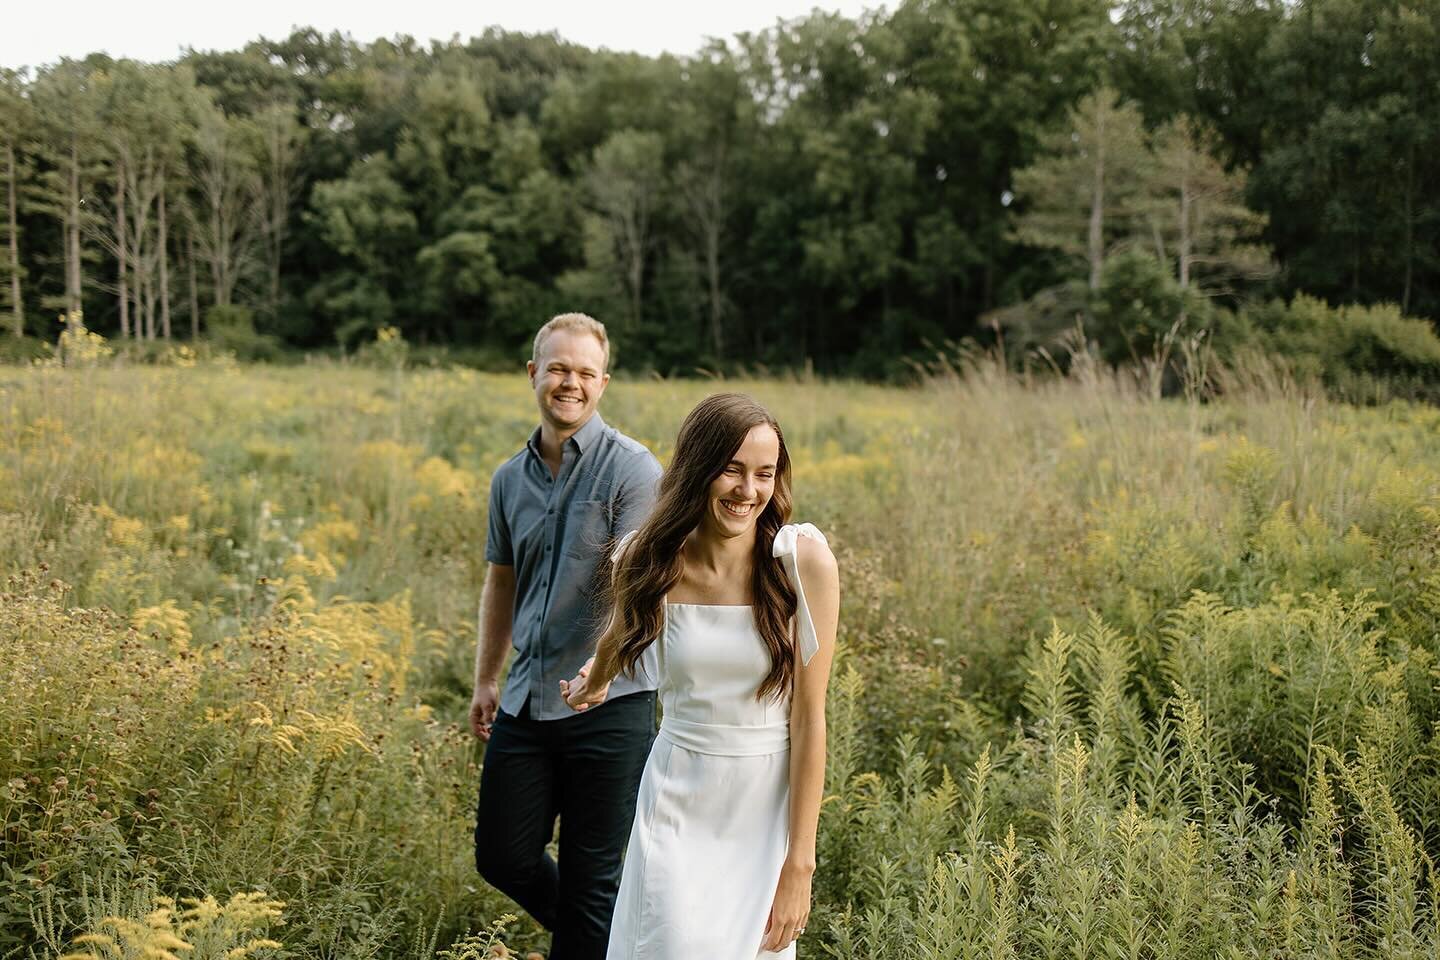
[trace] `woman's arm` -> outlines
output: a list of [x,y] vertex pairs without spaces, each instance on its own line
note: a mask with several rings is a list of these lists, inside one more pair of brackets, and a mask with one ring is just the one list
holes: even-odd
[[834,655],[839,609],[839,580],[836,560],[826,544],[802,535],[798,543],[797,565],[820,648],[806,666],[796,662],[796,677],[790,716],[790,783],[789,846],[772,909],[764,946],[771,951],[785,948],[804,927],[810,914],[811,882],[816,866],[816,846],[819,812],[823,793],[826,751],[825,703],[829,676]]
[[576,677],[568,681],[560,681],[562,698],[576,711],[583,711],[604,702],[608,694],[608,687],[618,673],[620,668],[613,631],[615,624],[615,614],[612,607],[611,617],[597,644],[596,654],[579,671]]
[[[619,672],[618,642],[614,636],[617,619],[617,609],[614,604],[614,585],[612,581],[610,617],[597,643],[596,653],[579,669],[576,677],[568,681],[560,681],[562,697],[575,711],[582,711],[604,702],[610,684]],[[615,574],[613,568],[618,562],[638,531],[632,530],[620,538],[611,557],[613,578]]]

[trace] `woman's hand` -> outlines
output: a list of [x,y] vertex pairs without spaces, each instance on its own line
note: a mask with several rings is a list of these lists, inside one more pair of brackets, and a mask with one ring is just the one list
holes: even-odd
[[562,696],[570,707],[577,711],[583,711],[604,702],[608,694],[609,682],[591,689],[589,677],[595,660],[592,656],[580,669],[576,677],[569,681],[560,680],[560,685]]
[[781,951],[803,933],[810,914],[811,902],[811,887],[814,868],[799,864],[787,859],[782,869],[767,925],[763,948],[770,951]]

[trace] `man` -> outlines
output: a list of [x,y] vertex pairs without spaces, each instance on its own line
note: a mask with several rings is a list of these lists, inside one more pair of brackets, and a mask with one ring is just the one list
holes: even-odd
[[[553,934],[550,960],[603,960],[639,780],[654,734],[656,672],[652,665],[612,685],[610,701],[592,711],[576,714],[561,697],[560,681],[573,678],[591,656],[601,624],[599,578],[608,574],[608,545],[639,525],[653,504],[661,466],[644,446],[607,426],[595,410],[608,383],[609,342],[603,325],[584,314],[562,314],[537,332],[528,371],[542,420],[525,447],[496,471],[491,486],[484,586],[470,723],[475,735],[488,742],[482,772],[475,833],[477,869],[486,880],[513,899]],[[510,647],[517,651],[502,696],[497,682]],[[558,863],[545,852],[558,815],[560,825]]]

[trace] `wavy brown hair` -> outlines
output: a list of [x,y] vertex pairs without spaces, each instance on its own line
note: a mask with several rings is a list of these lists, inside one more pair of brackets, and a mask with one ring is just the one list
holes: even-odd
[[752,572],[752,611],[758,631],[770,655],[771,668],[757,690],[757,699],[790,693],[795,676],[795,648],[789,625],[796,611],[796,594],[779,561],[772,556],[773,539],[791,515],[791,467],[781,428],[766,408],[745,394],[728,393],[711,395],[695,407],[681,424],[672,461],[662,478],[655,507],[614,566],[610,587],[614,613],[600,643],[613,645],[621,669],[631,676],[644,651],[658,638],[663,627],[665,598],[683,576],[683,544],[704,518],[711,484],[731,461],[751,429],[768,424],[780,439],[773,496],[757,519]]

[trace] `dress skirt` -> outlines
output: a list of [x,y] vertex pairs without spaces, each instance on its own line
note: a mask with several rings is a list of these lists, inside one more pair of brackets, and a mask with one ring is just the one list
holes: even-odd
[[748,960],[796,957],[793,943],[778,953],[760,949],[788,842],[789,784],[788,737],[777,743],[774,731],[758,738],[744,730],[718,731],[721,739],[744,741],[736,750],[756,749],[758,739],[775,751],[745,756],[698,752],[695,747],[715,749],[715,731],[696,730],[710,725],[665,721],[656,739],[642,777],[606,960]]

